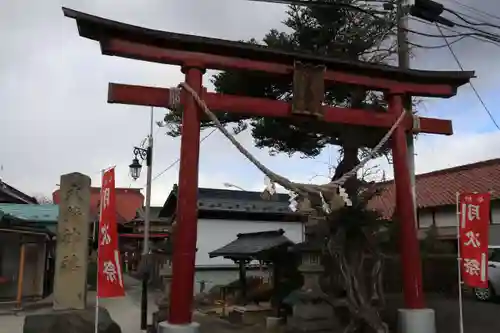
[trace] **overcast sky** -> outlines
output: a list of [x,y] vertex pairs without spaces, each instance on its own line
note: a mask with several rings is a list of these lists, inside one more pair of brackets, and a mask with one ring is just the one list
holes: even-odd
[[[280,28],[286,6],[258,3],[241,0],[68,0],[62,1],[0,0],[0,39],[3,43],[0,58],[0,163],[3,167],[0,178],[27,193],[50,195],[55,188],[61,174],[77,171],[90,175],[94,186],[100,186],[99,170],[116,164],[118,187],[144,187],[146,173],[136,182],[131,182],[128,171],[134,145],[139,145],[148,132],[149,108],[107,104],[107,83],[114,82],[170,87],[184,80],[179,68],[111,57],[102,56],[97,43],[79,37],[74,20],[63,18],[61,5],[120,21],[162,30],[235,40],[261,37],[271,28]],[[416,172],[425,172],[500,156],[500,135],[470,88],[464,86],[453,99],[426,101],[419,111],[424,115],[452,119],[456,134],[450,137],[420,136],[416,144]],[[200,163],[200,187],[223,187],[223,183],[232,183],[249,190],[262,190],[264,177],[217,132],[203,142]],[[500,47],[472,40],[464,40],[453,45],[465,69],[476,70],[475,86],[499,122],[500,116],[497,105]],[[316,175],[328,176],[328,159],[335,159],[334,150],[328,150],[315,160],[305,160],[296,155],[291,162],[287,156],[270,157],[266,150],[255,149],[250,134],[245,132],[237,138],[272,169],[294,180],[305,181]],[[154,175],[160,173],[179,157],[179,139],[166,136],[162,129],[155,129]],[[457,70],[457,65],[447,49],[416,51],[411,67],[432,69]],[[178,169],[176,165],[153,182],[153,204],[162,204],[178,177]],[[472,4],[475,8],[500,16],[500,7],[493,6],[494,1],[460,0]],[[443,45],[442,39],[411,36],[412,40],[425,45]],[[464,13],[478,17],[477,13],[450,0],[443,3]],[[434,27],[412,23],[412,28],[426,32],[437,33]],[[155,108],[155,120],[161,120],[165,110]],[[483,20],[500,24],[500,19],[484,16]],[[390,177],[391,168],[381,162]],[[316,177],[314,181],[326,181],[324,177]],[[204,83],[210,88],[208,74]]]

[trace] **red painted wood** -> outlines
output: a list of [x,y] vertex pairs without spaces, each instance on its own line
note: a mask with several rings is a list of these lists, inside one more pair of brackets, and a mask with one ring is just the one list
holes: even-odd
[[[185,63],[194,61],[204,64],[206,69],[227,70],[241,70],[258,71],[271,73],[277,76],[282,75],[291,76],[293,72],[293,67],[288,65],[223,56],[167,49],[120,40],[114,39],[107,41],[101,41],[101,49],[103,54],[166,64],[181,65]],[[450,97],[455,95],[456,91],[452,86],[444,84],[421,84],[410,82],[404,82],[374,77],[370,77],[338,71],[326,70],[325,75],[326,83],[344,83],[367,87],[376,90],[389,90],[395,93],[408,93],[414,96],[425,96]]]
[[[267,99],[209,93],[203,92],[202,98],[210,109],[214,111],[222,111],[267,117],[289,117],[291,110],[290,104],[285,102]],[[108,93],[108,102],[133,105],[139,105],[161,107],[167,107],[169,102],[169,89],[165,88],[149,87],[119,84],[110,83]],[[376,112],[367,110],[355,109],[350,109],[335,107],[326,107],[324,121],[328,122],[373,127],[390,128],[396,120],[397,116],[393,114]],[[452,135],[452,121],[431,118],[420,117],[421,133]],[[404,128],[408,130],[412,130],[413,122],[410,116],[403,123]]]
[[[200,111],[193,98],[185,91],[181,97],[184,107],[182,122],[181,149],[180,157],[177,214],[177,225],[175,233],[174,247],[172,265],[171,304],[176,305],[169,307],[169,323],[177,325],[190,324],[192,317],[192,309],[194,290],[195,262],[197,233],[197,213],[198,177],[200,138]],[[199,95],[202,91],[202,80],[203,70],[196,68],[186,68],[186,81]]]
[[[395,183],[397,195],[396,200],[396,206],[397,222],[400,223],[400,249],[402,269],[404,298],[406,308],[413,309],[420,309],[425,307],[424,295],[422,285],[422,274],[421,261],[418,238],[417,237],[417,226],[414,211],[414,206],[412,198],[412,192],[408,164],[406,135],[403,127],[399,126],[394,132],[392,138],[392,149],[394,172]],[[388,98],[389,106],[389,112],[395,115],[399,115],[403,109],[402,99],[401,95],[393,95]]]

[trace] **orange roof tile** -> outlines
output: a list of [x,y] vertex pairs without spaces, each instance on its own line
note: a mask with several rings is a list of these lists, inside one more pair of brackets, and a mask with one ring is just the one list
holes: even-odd
[[[416,188],[417,204],[418,208],[425,208],[450,205],[456,205],[456,192],[490,192],[492,195],[492,199],[500,199],[500,159],[489,160],[465,165],[418,175],[416,177]],[[369,202],[368,207],[380,211],[384,217],[388,218],[392,217],[395,206],[395,189],[394,180],[380,183],[380,186],[385,189],[379,196],[375,197]]]
[[[116,199],[117,221],[119,223],[125,223],[134,219],[139,208],[143,207],[144,197],[140,191],[140,189],[132,188],[116,188]],[[99,211],[100,189],[99,187],[91,187],[91,197],[90,201],[91,207],[91,214],[96,217]],[[59,190],[53,191],[53,197],[54,203],[59,204]]]

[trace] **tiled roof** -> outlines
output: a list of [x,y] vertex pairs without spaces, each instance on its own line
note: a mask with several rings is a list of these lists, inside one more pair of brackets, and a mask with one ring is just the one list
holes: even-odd
[[26,204],[37,204],[37,200],[35,198],[28,195],[24,193],[4,182],[0,179],[0,200],[3,195],[5,197],[4,201],[0,201],[0,202]]
[[280,214],[288,213],[292,213],[289,207],[289,197],[287,194],[277,193],[272,196],[270,200],[266,200],[261,197],[262,192],[258,192],[237,190],[215,189],[209,188],[199,188],[198,193],[198,206],[199,210],[221,211],[233,211],[259,213],[276,213]]
[[[417,204],[418,208],[426,208],[451,205],[456,205],[456,192],[490,192],[493,199],[500,199],[500,158],[484,161],[418,175],[416,177],[416,188]],[[395,204],[395,188],[394,181],[379,183],[383,190],[382,194],[372,199],[368,206],[373,209],[378,209],[387,219],[393,216]]]
[[0,212],[3,212],[3,214],[12,216],[18,219],[24,220],[28,222],[36,222],[57,223],[58,219],[59,209],[58,205],[49,204],[45,205],[31,204],[8,204],[2,203],[0,206]]
[[218,257],[235,258],[243,258],[241,259],[250,258],[255,259],[266,251],[272,250],[283,246],[285,248],[294,244],[291,240],[284,236],[284,230],[278,229],[280,230],[249,233],[242,233],[237,235],[237,239],[222,247],[209,253],[210,258]]
[[[208,199],[231,200],[258,201],[263,201],[261,194],[262,192],[247,191],[237,190],[221,189],[209,188],[198,188],[198,199]],[[270,202],[288,202],[289,196],[286,194],[276,193]]]
[[[289,197],[287,194],[277,193],[270,198],[270,200],[266,200],[261,197],[262,192],[257,192],[237,190],[218,189],[206,188],[198,188],[198,210],[206,212],[247,213],[276,214],[287,214],[294,215],[289,206]],[[159,216],[164,217],[170,216],[176,210],[177,188],[174,187],[160,212]]]
[[[116,188],[116,199],[117,221],[119,224],[131,221],[135,218],[137,210],[143,206],[144,197],[140,191],[140,189],[132,188]],[[100,188],[92,187],[91,190],[91,214],[95,219],[98,215],[99,211],[100,191]],[[59,203],[59,189],[53,192],[53,199],[55,203]]]

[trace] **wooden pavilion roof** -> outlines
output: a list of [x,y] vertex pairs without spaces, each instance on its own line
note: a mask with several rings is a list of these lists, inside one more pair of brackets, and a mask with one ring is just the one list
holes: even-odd
[[220,248],[209,253],[209,258],[222,257],[234,260],[242,259],[245,260],[257,260],[273,251],[278,251],[282,250],[286,252],[289,246],[294,245],[294,243],[284,235],[284,231],[281,229],[278,230],[249,233],[241,233],[237,235],[237,239]]

